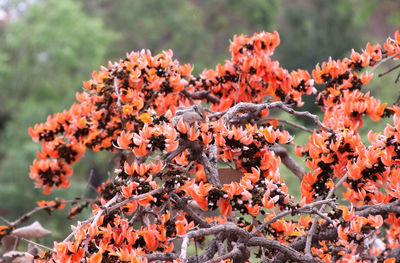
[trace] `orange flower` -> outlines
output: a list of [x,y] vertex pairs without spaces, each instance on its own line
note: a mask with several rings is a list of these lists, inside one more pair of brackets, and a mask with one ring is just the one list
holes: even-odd
[[342,210],[342,215],[344,220],[349,222],[349,221],[353,220],[354,216],[354,209],[350,210],[352,211],[350,213],[348,209],[346,206],[338,206],[337,208],[341,210]]
[[139,147],[135,147],[133,148],[133,152],[138,156],[145,156],[149,151],[147,149],[147,145],[145,143],[141,143]]
[[152,120],[152,119],[149,114],[149,113],[146,112],[146,113],[141,114],[139,117],[139,119],[143,122],[147,124],[151,124]]
[[176,234],[181,236],[186,234],[186,232],[194,226],[194,222],[193,221],[189,223],[187,222],[186,218],[183,218],[183,219],[176,222]]
[[230,200],[224,199],[218,203],[221,203],[219,204],[221,212],[222,215],[227,216],[232,212],[232,207],[229,201]]
[[126,133],[125,131],[122,131],[118,137],[117,140],[118,145],[121,149],[125,149],[129,148],[132,143],[133,134]]
[[151,251],[155,250],[158,246],[158,240],[157,240],[154,232],[156,231],[152,231],[146,230],[148,231],[143,231],[143,237],[146,244],[146,249],[150,251]]

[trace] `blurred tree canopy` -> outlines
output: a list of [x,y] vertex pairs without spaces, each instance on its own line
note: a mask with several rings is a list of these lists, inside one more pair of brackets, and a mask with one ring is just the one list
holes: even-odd
[[113,31],[121,33],[121,38],[114,43],[113,47],[108,54],[111,58],[118,59],[125,55],[125,52],[133,50],[150,49],[155,53],[172,48],[176,57],[183,63],[195,63],[195,71],[199,74],[204,67],[214,67],[217,62],[222,62],[229,57],[228,45],[234,34],[252,34],[257,31],[267,31],[276,29],[275,22],[280,9],[280,0],[249,0],[245,2],[238,0],[222,0],[218,1],[208,0],[195,0],[191,1],[175,0],[147,0],[129,1],[123,0],[109,1],[105,0],[97,1],[87,0],[87,12],[103,17],[106,23]]
[[[257,31],[279,31],[282,41],[276,54],[283,66],[289,69],[301,68],[310,69],[330,55],[340,58],[363,43],[364,24],[378,6],[377,1],[347,0],[330,1],[314,0],[291,1],[287,0],[222,0],[218,1],[206,0],[140,0],[136,1],[126,0],[62,0],[2,0],[0,6],[7,14],[7,19],[0,20],[0,85],[2,93],[0,100],[0,200],[9,200],[0,209],[0,215],[15,217],[28,210],[36,200],[54,198],[59,191],[48,197],[32,189],[33,183],[28,179],[29,167],[38,149],[32,143],[27,133],[28,127],[43,121],[49,113],[56,112],[70,106],[74,99],[75,92],[80,90],[83,80],[89,79],[92,71],[109,60],[117,60],[132,50],[151,49],[154,54],[164,49],[172,49],[179,62],[194,64],[195,73],[200,73],[204,67],[212,68],[229,57],[228,45],[234,34],[252,34]],[[100,167],[96,171],[107,166],[106,156],[94,158],[88,153],[80,167],[75,167],[75,173],[85,182],[91,168]],[[70,187],[69,192],[61,195],[72,198],[84,193],[85,183]],[[392,23],[398,23],[399,13],[393,11],[390,17]],[[304,135],[299,134],[299,138],[306,139]],[[106,176],[106,171],[102,171],[102,176]]]

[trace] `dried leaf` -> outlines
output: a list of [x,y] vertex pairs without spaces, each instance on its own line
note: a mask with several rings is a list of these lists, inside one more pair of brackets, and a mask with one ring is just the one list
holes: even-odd
[[41,238],[50,234],[51,232],[43,227],[38,221],[35,221],[34,223],[28,226],[22,227],[17,229],[12,232],[12,236],[13,235],[23,238],[28,238],[26,239],[33,238]]

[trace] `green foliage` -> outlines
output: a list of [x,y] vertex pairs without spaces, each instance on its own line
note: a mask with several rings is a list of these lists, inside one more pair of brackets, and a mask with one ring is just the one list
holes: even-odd
[[312,0],[306,5],[293,5],[289,6],[285,9],[279,31],[281,34],[281,45],[278,49],[279,60],[281,61],[282,65],[290,69],[304,68],[310,70],[319,62],[327,60],[331,55],[333,59],[342,58],[344,54],[353,48],[358,50],[361,46],[362,38],[361,28],[355,15],[358,7],[348,0],[328,1]]

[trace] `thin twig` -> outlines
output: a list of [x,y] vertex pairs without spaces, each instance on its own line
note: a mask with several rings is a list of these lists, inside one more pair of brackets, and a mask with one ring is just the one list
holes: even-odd
[[396,78],[395,80],[395,84],[397,84],[400,79],[400,73],[399,73]]
[[10,223],[9,224],[13,227],[15,227],[25,221],[36,213],[43,210],[50,209],[54,208],[62,204],[68,204],[80,202],[95,202],[95,199],[79,198],[78,199],[63,201],[59,201],[52,205],[40,206],[36,207],[30,211],[24,214],[14,221]]
[[11,222],[7,220],[7,219],[2,216],[0,216],[0,220],[2,220],[6,223],[10,225],[11,225]]
[[98,191],[92,186],[94,185],[91,185],[91,182],[94,174],[94,170],[93,167],[90,171],[88,179],[86,185],[85,190],[82,192],[81,197],[82,198],[83,198],[88,188],[90,188],[96,192]]
[[150,192],[139,195],[133,196],[118,203],[114,205],[112,205],[116,202],[119,195],[118,194],[116,195],[103,206],[99,212],[95,215],[84,221],[80,222],[80,225],[76,227],[76,229],[65,238],[63,242],[70,240],[81,228],[90,223],[92,223],[92,225],[96,225],[101,215],[104,213],[113,211],[119,208],[132,201],[145,199],[148,195],[153,195],[162,192],[164,189],[164,187],[160,187],[151,191]]
[[[223,255],[221,255],[218,257],[207,261],[204,263],[213,263],[220,262],[226,259],[232,258],[241,253],[241,251],[237,245],[231,250],[231,251]],[[243,246],[243,244],[240,245]]]
[[268,248],[271,249],[271,248],[280,252],[284,254],[288,257],[293,261],[295,262],[308,263],[313,262],[317,263],[321,263],[323,262],[308,255],[305,255],[290,247],[283,244],[278,241],[273,239],[269,239],[261,237],[253,237],[248,241],[247,245],[250,246],[263,246]]
[[149,192],[142,194],[134,196],[131,196],[131,197],[120,202],[112,206],[107,209],[107,212],[110,212],[116,210],[132,201],[138,200],[142,200],[146,198],[150,195],[151,196],[162,192],[166,189],[163,187],[159,187]]
[[396,57],[400,55],[400,53],[396,53],[392,55],[385,58],[381,60],[373,66],[369,72],[368,73],[370,74],[374,72],[379,66],[387,61]]
[[[316,231],[319,217],[319,215],[314,216],[314,220],[310,229],[307,234],[307,237],[304,251],[306,255],[311,256],[311,251],[312,239],[315,232]],[[333,195],[336,190],[347,178],[347,174],[346,174],[337,182],[330,191],[325,199],[330,199]],[[326,204],[323,204],[319,210],[320,213],[323,213],[326,207]]]
[[400,64],[397,65],[391,68],[387,71],[378,75],[378,77],[381,77],[391,72],[400,67]]
[[385,214],[390,213],[400,214],[400,200],[396,200],[396,201],[391,203],[381,204],[368,205],[361,207],[355,207],[356,212],[355,213],[356,215],[366,217],[369,215]]
[[38,246],[50,251],[55,252],[56,252],[55,250],[51,248],[41,244],[35,242],[25,238],[20,238],[23,240],[34,245]]
[[263,118],[265,119],[261,119],[257,122],[261,123],[266,121],[270,121],[277,120],[279,122],[281,122],[287,124],[296,128],[300,129],[309,133],[313,133],[313,130],[310,129],[298,124],[287,120],[275,118]]
[[280,213],[274,217],[266,221],[253,230],[250,234],[254,236],[257,233],[263,229],[268,225],[273,223],[281,218],[285,217],[286,215],[293,214],[302,213],[302,212],[314,207],[320,205],[326,204],[331,202],[335,200],[333,199],[324,199],[326,200],[321,200],[313,202],[314,203],[307,204],[302,207],[301,208],[290,211],[285,211]]
[[96,226],[98,221],[100,217],[105,211],[108,207],[112,205],[116,202],[117,202],[118,198],[119,198],[119,194],[117,194],[103,206],[102,209],[99,210],[93,220],[91,225],[92,227]]

